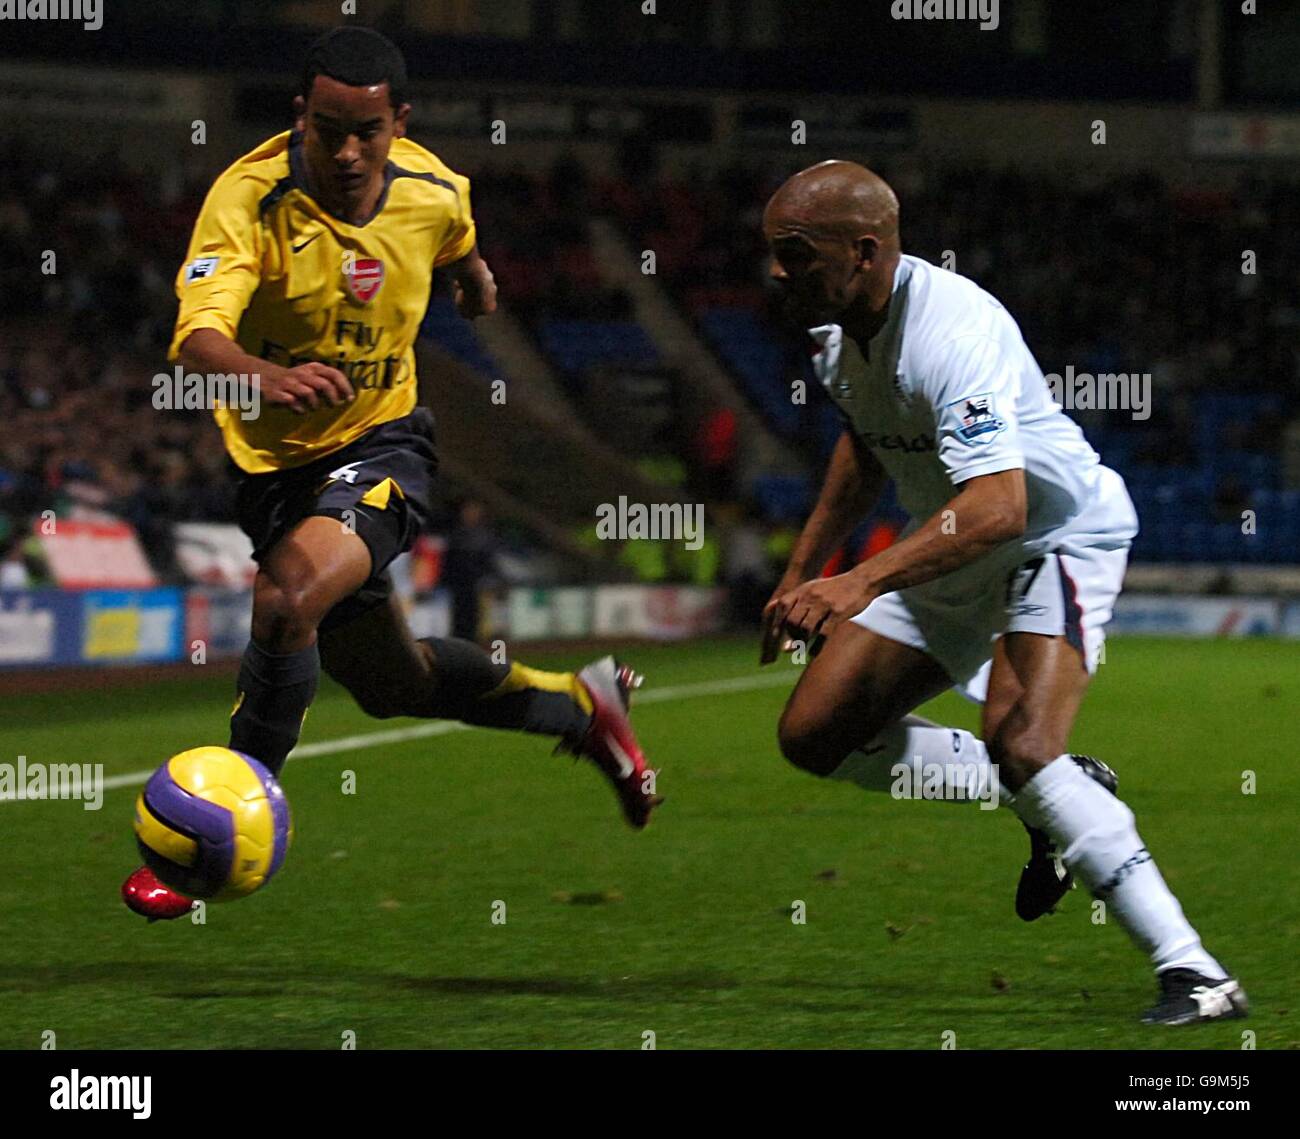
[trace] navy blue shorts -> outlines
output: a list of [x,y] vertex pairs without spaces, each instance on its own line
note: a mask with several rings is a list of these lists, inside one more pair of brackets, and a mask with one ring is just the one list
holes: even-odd
[[411,545],[430,520],[430,499],[437,470],[432,413],[422,406],[406,417],[381,424],[344,447],[304,466],[254,475],[236,470],[238,523],[254,544],[254,559],[260,564],[277,543],[304,519],[313,516],[333,517],[352,528],[365,542],[372,556],[372,576],[357,592],[331,609],[319,627],[323,631],[349,621],[386,601],[393,587],[385,567]]

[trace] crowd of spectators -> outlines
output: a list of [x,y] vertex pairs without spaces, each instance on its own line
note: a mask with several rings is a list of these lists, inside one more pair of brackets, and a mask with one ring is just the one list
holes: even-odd
[[12,285],[0,291],[0,419],[6,426],[0,445],[0,550],[10,550],[23,539],[34,516],[47,509],[66,514],[73,506],[116,515],[134,523],[153,562],[165,574],[173,569],[169,527],[173,521],[230,518],[230,491],[221,444],[205,418],[154,410],[152,377],[165,369],[165,349],[175,308],[172,283],[205,187],[181,171],[133,173],[109,154],[90,164],[62,165],[45,153],[12,148],[0,157],[0,251]]
[[[1300,196],[1284,181],[1252,177],[1215,191],[1181,187],[1151,176],[1109,178],[934,168],[902,159],[880,168],[900,192],[904,249],[941,262],[950,250],[956,269],[977,280],[1008,305],[1045,371],[1141,372],[1153,377],[1152,418],[1144,421],[1117,417],[1137,462],[1180,464],[1192,448],[1197,402],[1205,392],[1269,392],[1292,404],[1300,397],[1300,358],[1293,265],[1300,259]],[[134,524],[164,577],[174,570],[167,534],[173,521],[229,521],[233,500],[220,439],[205,415],[155,410],[151,377],[162,371],[175,308],[172,284],[207,182],[196,170],[132,171],[112,156],[73,168],[40,151],[0,154],[0,253],[9,281],[0,298],[0,561],[41,511],[76,504],[118,515]],[[689,312],[720,305],[766,309],[765,261],[759,222],[763,202],[789,170],[736,168],[661,176],[626,154],[621,169],[596,173],[567,157],[542,176],[504,167],[472,172],[482,248],[497,274],[504,302],[529,323],[544,319],[627,320],[628,297],[610,286],[590,245],[586,221],[594,213],[608,214],[657,257],[657,274]],[[1223,446],[1276,455],[1285,416],[1225,421]],[[1229,514],[1250,488],[1225,486],[1214,493]],[[701,480],[739,498],[721,471],[709,470]],[[1256,272],[1243,273],[1243,256],[1258,250]]]
[[[878,167],[899,193],[903,249],[974,278],[1011,310],[1045,372],[1151,373],[1154,394],[1152,418],[1131,423],[1148,460],[1178,465],[1189,453],[1196,400],[1205,391],[1272,393],[1291,403],[1300,398],[1300,309],[1291,268],[1300,256],[1300,196],[1285,178],[1242,177],[1229,190],[1188,187],[1150,175],[1111,176],[933,168],[904,158]],[[789,171],[740,168],[645,181],[609,180],[603,200],[658,257],[660,274],[692,313],[726,305],[764,309],[762,206]],[[1224,446],[1274,451],[1283,419],[1253,424],[1243,437],[1240,424],[1232,425]]]

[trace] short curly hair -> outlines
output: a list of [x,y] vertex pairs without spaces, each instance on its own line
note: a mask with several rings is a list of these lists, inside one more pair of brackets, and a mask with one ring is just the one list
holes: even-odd
[[381,33],[368,28],[347,26],[334,29],[319,38],[309,49],[303,73],[301,92],[304,99],[308,98],[317,75],[325,75],[349,86],[377,86],[384,83],[389,84],[390,102],[395,109],[406,102],[408,77],[405,60],[399,48]]

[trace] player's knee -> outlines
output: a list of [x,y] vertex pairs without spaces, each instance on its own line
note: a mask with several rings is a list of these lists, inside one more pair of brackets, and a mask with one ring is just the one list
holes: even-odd
[[818,776],[828,776],[838,765],[844,756],[832,754],[834,750],[824,732],[820,732],[799,717],[790,714],[788,710],[782,717],[778,726],[778,742],[781,753],[793,765]]
[[1018,724],[1014,726],[1003,726],[986,742],[991,760],[1000,767],[1013,785],[1017,786],[1030,778],[1060,753],[1060,749],[1045,731],[1032,724]]
[[257,643],[271,652],[287,652],[310,642],[323,615],[307,588],[268,579],[259,583],[255,593],[252,623],[252,634]]

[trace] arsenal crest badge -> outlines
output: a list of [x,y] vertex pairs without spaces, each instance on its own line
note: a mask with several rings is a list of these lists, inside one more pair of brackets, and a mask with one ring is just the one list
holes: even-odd
[[384,281],[384,264],[382,260],[374,259],[356,259],[345,266],[344,272],[348,288],[353,297],[361,304],[369,303],[379,291]]

